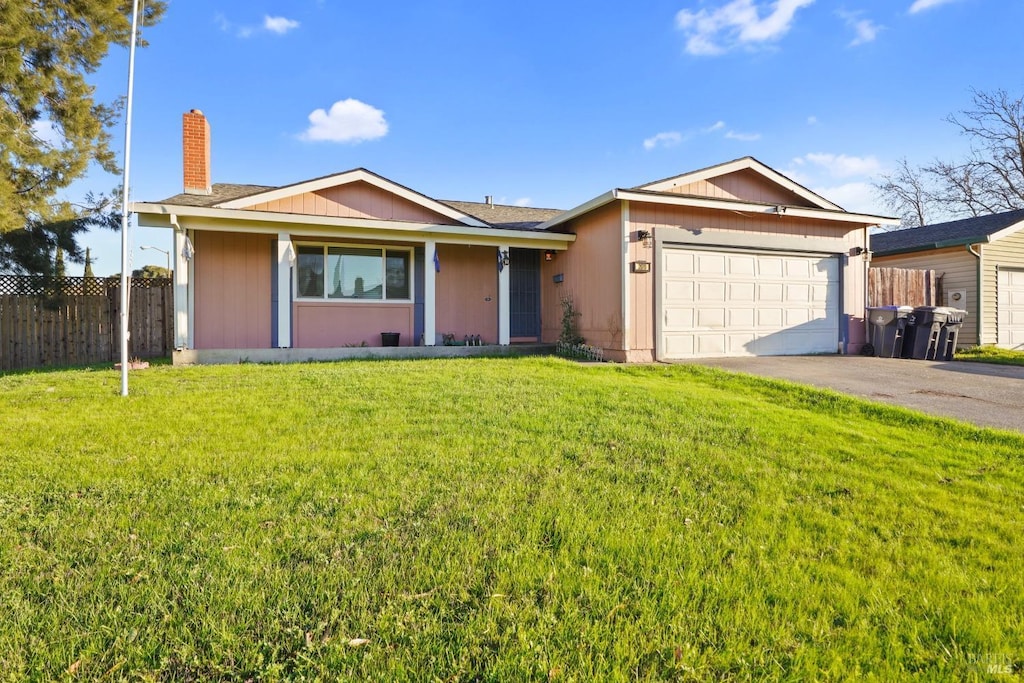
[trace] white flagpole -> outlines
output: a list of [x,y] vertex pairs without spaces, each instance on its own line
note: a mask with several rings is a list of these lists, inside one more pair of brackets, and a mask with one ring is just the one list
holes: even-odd
[[130,155],[135,55],[136,46],[138,13],[138,0],[133,0],[129,60],[128,82],[125,127],[125,138],[122,191],[121,264],[120,340],[121,372],[121,396],[128,396],[128,382],[129,360],[128,356],[129,288],[129,242],[128,238],[129,216],[129,201]]

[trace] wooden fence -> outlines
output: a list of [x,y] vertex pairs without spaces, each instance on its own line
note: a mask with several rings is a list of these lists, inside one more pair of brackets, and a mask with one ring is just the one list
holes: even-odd
[[[120,281],[108,278],[12,276],[2,275],[0,279],[0,371],[109,362],[120,360]],[[129,308],[129,355],[133,358],[150,358],[170,355],[173,347],[173,286],[168,278],[132,279]]]
[[942,277],[932,270],[926,270],[873,267],[869,269],[868,286],[868,306],[904,305],[909,306],[937,306],[942,299]]

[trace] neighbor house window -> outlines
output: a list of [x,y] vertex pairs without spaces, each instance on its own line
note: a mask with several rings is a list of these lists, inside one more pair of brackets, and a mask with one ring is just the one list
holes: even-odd
[[298,245],[297,282],[298,297],[334,300],[386,300],[409,301],[412,297],[411,279],[412,263],[411,250],[356,246]]

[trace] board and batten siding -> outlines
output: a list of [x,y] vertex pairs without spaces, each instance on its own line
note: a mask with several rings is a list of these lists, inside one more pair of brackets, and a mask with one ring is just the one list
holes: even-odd
[[[542,294],[541,301],[542,339],[545,343],[555,343],[561,334],[563,296],[571,298],[580,315],[578,319],[579,330],[586,342],[604,348],[606,358],[618,361],[626,360],[623,351],[622,275],[623,263],[622,242],[624,238],[620,202],[613,202],[571,222],[567,228],[577,236],[570,250],[557,252],[551,261],[541,261]],[[556,275],[562,276],[562,283],[553,282]]]
[[1000,269],[1024,269],[1024,228],[1016,232],[981,247],[982,259],[982,299],[983,303],[982,332],[981,344],[998,344],[998,273]]
[[701,196],[711,198],[736,200],[811,207],[814,205],[796,194],[769,181],[759,174],[749,169],[665,189],[665,191],[677,194]]
[[247,206],[247,210],[289,213],[330,217],[409,221],[437,224],[454,224],[454,220],[363,181],[358,181],[339,186]]
[[942,278],[942,291],[940,305],[946,305],[946,292],[959,289],[966,290],[966,304],[963,309],[968,311],[968,317],[959,334],[958,346],[973,346],[978,344],[978,310],[977,258],[968,252],[965,246],[957,246],[948,248],[881,256],[875,255],[872,259],[872,266],[935,270],[938,277]]
[[[497,249],[493,247],[439,244],[437,248],[440,271],[435,274],[436,309],[435,328],[438,334],[453,334],[460,343],[466,335],[480,335],[484,343],[498,343],[498,288]],[[428,262],[427,267],[434,268],[433,262]]]
[[270,250],[273,236],[266,235],[205,231],[196,231],[193,241],[195,251],[193,259],[195,280],[194,341],[195,349],[235,349],[270,348],[272,306]]

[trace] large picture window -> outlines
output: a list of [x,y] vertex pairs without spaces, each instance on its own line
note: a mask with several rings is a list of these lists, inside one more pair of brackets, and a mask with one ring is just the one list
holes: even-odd
[[333,300],[365,300],[408,301],[412,300],[412,253],[410,249],[397,249],[355,246],[311,245],[298,245],[297,250],[297,297]]

